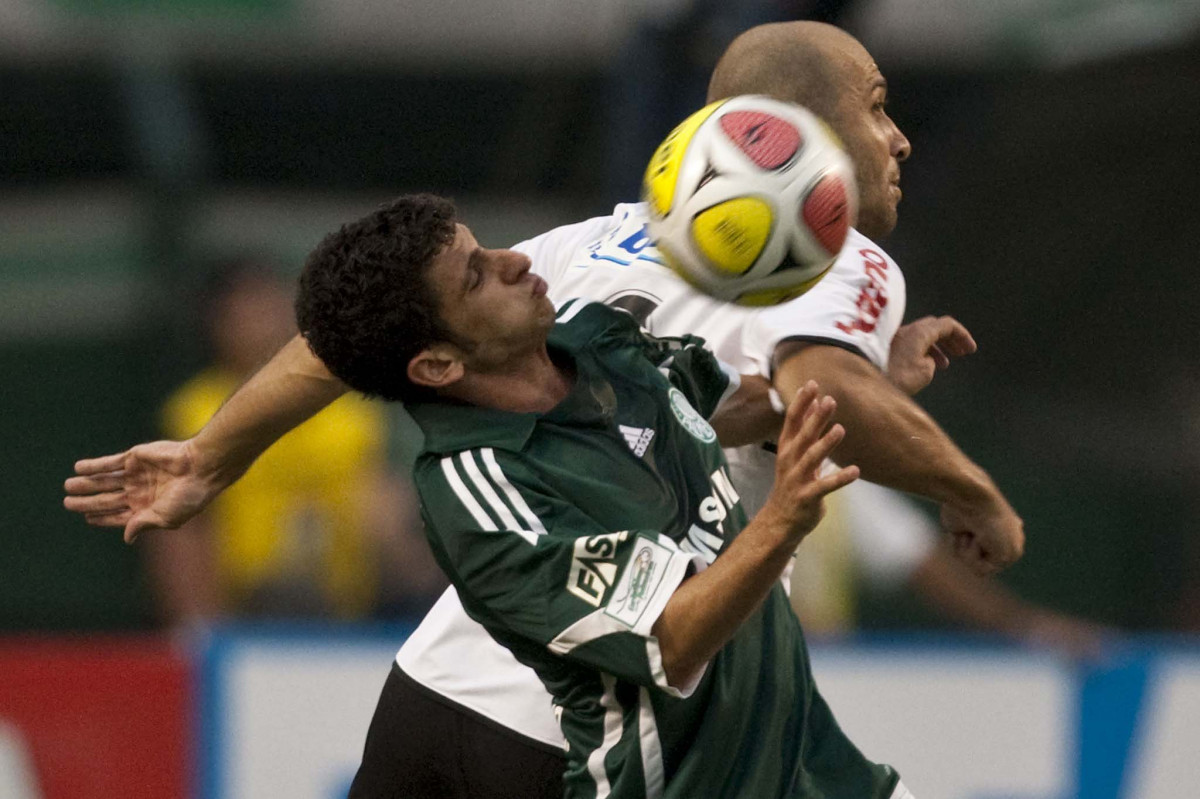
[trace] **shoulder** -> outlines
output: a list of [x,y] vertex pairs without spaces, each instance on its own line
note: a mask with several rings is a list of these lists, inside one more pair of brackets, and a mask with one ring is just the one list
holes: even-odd
[[784,340],[807,340],[844,347],[865,357],[881,369],[886,367],[892,337],[902,321],[906,302],[905,281],[899,267],[884,249],[857,230],[852,229],[843,248],[833,266],[822,280],[808,292],[792,300],[757,312],[743,339],[760,369],[768,369],[776,346]]
[[539,536],[545,534],[552,515],[543,500],[551,493],[541,475],[537,462],[519,453],[499,448],[481,447],[445,453],[421,453],[413,467],[413,481],[421,500],[421,511],[429,533],[448,542],[462,536],[482,532],[514,533],[517,537],[508,543],[536,544]]
[[884,248],[855,229],[851,229],[846,241],[833,267],[822,283],[831,279],[835,282],[848,280],[856,284],[871,279],[887,282],[902,278],[902,272],[896,261],[888,254]]

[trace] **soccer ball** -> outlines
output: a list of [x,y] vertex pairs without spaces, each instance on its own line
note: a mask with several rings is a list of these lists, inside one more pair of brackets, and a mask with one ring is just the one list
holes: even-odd
[[644,176],[644,198],[649,206],[648,232],[669,267],[698,289],[721,300],[750,306],[773,305],[799,296],[816,284],[832,266],[856,217],[857,197],[852,164],[827,126],[804,107],[762,96],[746,95],[711,103],[676,127],[655,151]]

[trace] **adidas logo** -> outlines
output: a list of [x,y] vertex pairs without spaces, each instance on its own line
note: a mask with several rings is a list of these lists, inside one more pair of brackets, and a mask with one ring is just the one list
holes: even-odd
[[650,428],[642,428],[619,425],[619,429],[624,436],[632,452],[638,457],[643,456],[655,434],[654,430]]

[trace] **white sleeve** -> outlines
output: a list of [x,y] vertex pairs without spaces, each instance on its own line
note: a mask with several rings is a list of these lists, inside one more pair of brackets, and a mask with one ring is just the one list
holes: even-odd
[[516,244],[511,249],[528,255],[532,262],[531,272],[540,276],[553,286],[561,279],[563,274],[580,252],[581,248],[593,243],[622,220],[624,206],[617,206],[612,215],[596,217],[577,223],[558,227],[536,237]]
[[931,553],[939,533],[938,527],[913,500],[900,492],[859,479],[842,490],[844,497],[843,508],[856,562],[867,580],[874,586],[887,590],[899,588]]
[[709,417],[711,419],[741,387],[741,375],[736,368],[724,361],[716,358],[717,365],[728,379],[728,384],[725,389]]
[[763,309],[754,314],[743,334],[743,350],[755,360],[762,374],[771,375],[771,359],[777,344],[790,339],[801,339],[844,347],[860,354],[882,370],[886,369],[892,338],[903,319],[906,294],[904,278],[899,267],[882,249],[856,231],[851,231],[851,236],[828,274],[807,293],[789,302]]

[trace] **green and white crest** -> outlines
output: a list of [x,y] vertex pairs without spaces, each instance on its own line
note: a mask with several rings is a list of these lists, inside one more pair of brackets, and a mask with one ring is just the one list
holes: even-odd
[[709,423],[693,408],[681,391],[673,387],[669,391],[669,399],[671,410],[682,425],[690,435],[704,443],[711,443],[716,441],[716,433]]

